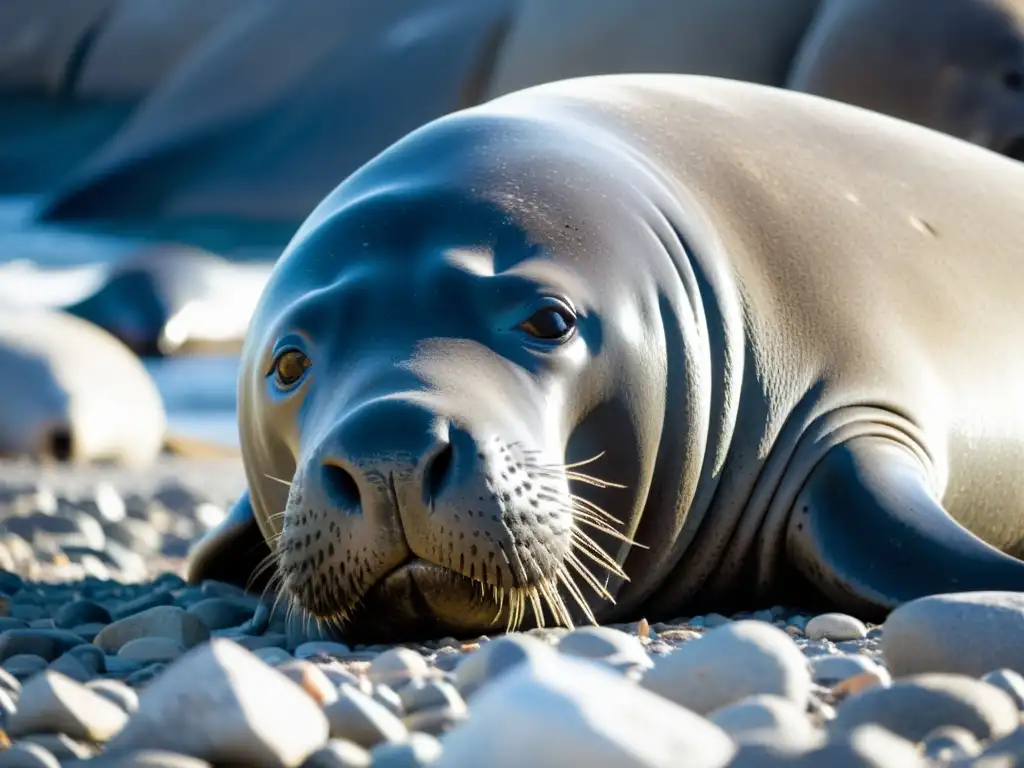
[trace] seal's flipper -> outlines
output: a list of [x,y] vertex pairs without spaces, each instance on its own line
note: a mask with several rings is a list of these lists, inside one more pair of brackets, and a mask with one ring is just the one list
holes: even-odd
[[793,563],[813,585],[844,609],[866,618],[879,618],[902,602],[935,593],[988,590],[1024,590],[1024,563],[992,547],[957,523],[932,495],[923,466],[911,452],[894,441],[879,437],[861,437],[832,449],[813,470],[796,501],[787,528],[787,547]]
[[234,504],[223,522],[204,536],[194,545],[189,553],[186,579],[193,584],[208,579],[213,579],[256,590],[262,589],[273,572],[269,570],[250,582],[250,577],[269,555],[269,549],[257,525],[250,502],[249,493],[247,489]]

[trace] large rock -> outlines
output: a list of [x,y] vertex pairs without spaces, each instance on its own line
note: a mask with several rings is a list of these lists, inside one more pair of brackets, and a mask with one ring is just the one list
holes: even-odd
[[1003,667],[1024,674],[1024,593],[990,591],[933,595],[905,603],[890,613],[883,627],[882,647],[885,663],[894,677],[931,672],[954,673],[978,677]]
[[801,707],[806,705],[811,689],[811,674],[807,660],[789,636],[781,630],[767,623],[744,619],[708,631],[701,639],[689,642],[671,654],[661,657],[643,679],[644,687],[702,715],[755,694],[768,694],[786,699]]
[[471,700],[469,721],[444,736],[442,757],[434,764],[439,768],[451,768],[484,763],[495,768],[529,766],[536,768],[577,765],[590,767],[641,768],[686,765],[690,768],[707,768],[727,765],[736,747],[723,731],[700,716],[651,693],[592,662],[553,654],[530,657],[483,689]]
[[261,768],[295,768],[328,741],[328,722],[324,712],[301,687],[231,640],[215,638],[209,642],[194,649],[171,665],[142,692],[138,709],[124,728],[107,746],[108,753],[141,749],[166,749],[217,763],[239,764]]

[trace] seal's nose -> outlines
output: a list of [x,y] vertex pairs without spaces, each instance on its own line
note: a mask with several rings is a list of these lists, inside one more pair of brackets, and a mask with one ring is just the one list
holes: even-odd
[[396,397],[384,397],[363,405],[346,416],[324,442],[321,455],[321,474],[324,491],[334,504],[347,511],[357,512],[364,506],[366,495],[399,497],[402,502],[416,500],[426,507],[445,484],[454,462],[454,448],[449,439],[449,421],[428,406],[413,400]]

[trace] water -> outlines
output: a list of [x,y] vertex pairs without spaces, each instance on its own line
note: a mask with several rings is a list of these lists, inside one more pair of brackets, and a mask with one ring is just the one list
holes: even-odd
[[[32,220],[36,200],[26,196],[0,196],[0,303],[16,303],[40,306],[59,306],[70,303],[90,293],[103,282],[107,270],[121,258],[156,238],[148,238],[135,234],[114,234],[63,225],[41,224]],[[143,360],[164,398],[171,433],[237,447],[236,397],[237,356],[195,356]]]

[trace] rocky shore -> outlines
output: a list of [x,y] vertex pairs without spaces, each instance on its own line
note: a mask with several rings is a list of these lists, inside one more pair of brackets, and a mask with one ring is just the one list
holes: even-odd
[[303,766],[695,766],[1024,766],[1024,593],[987,593],[926,598],[901,607],[879,628],[841,614],[810,616],[793,607],[775,606],[752,614],[679,617],[671,622],[527,631],[510,635],[393,646],[348,646],[319,636],[314,627],[222,582],[185,585],[180,573],[188,543],[217,522],[243,481],[238,463],[166,462],[145,477],[0,463],[0,766]]

